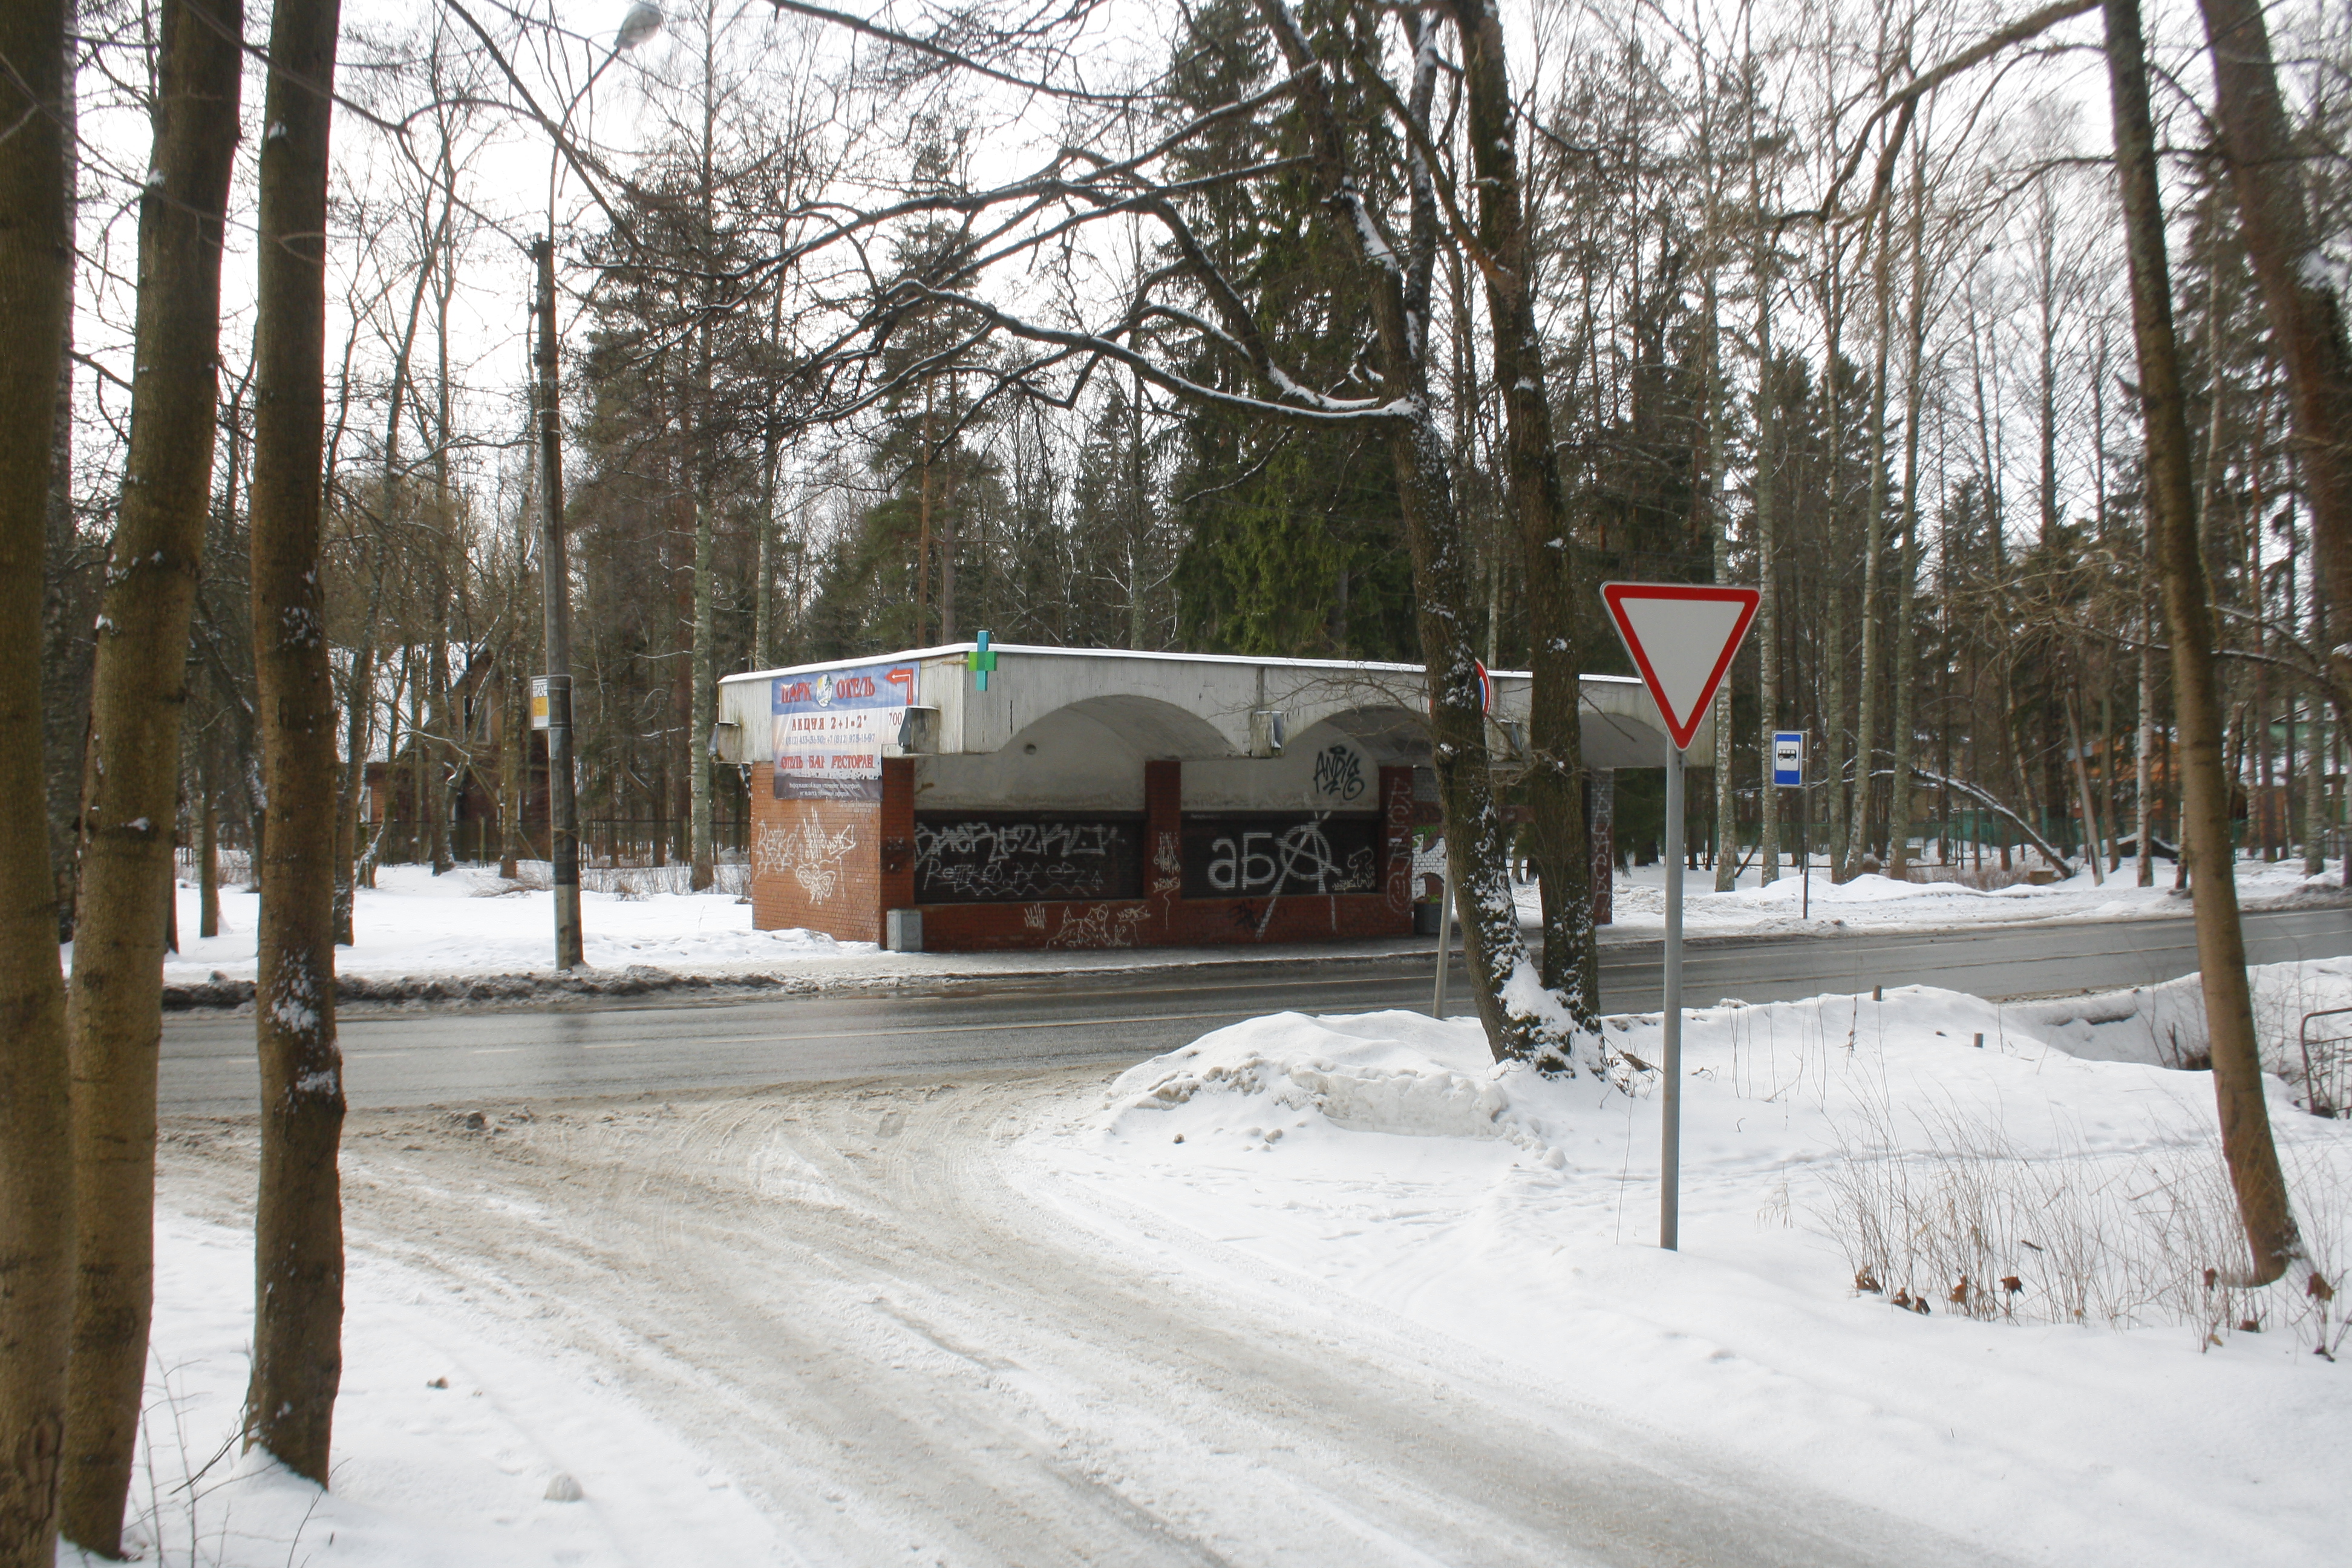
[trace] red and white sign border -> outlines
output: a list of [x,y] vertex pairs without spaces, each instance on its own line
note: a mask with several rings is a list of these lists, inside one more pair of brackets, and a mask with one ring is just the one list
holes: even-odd
[[[1760,602],[1760,590],[1751,587],[1610,581],[1600,585],[1603,601],[1678,750],[1687,751],[1758,612]],[[1739,604],[1743,609],[1685,724],[1677,721],[1661,689],[1659,679],[1622,605],[1626,598]]]

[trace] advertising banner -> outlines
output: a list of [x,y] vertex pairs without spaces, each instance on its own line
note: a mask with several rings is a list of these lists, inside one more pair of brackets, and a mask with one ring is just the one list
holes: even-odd
[[886,664],[778,678],[773,681],[773,793],[778,799],[879,800],[882,747],[897,741],[916,689],[916,666]]

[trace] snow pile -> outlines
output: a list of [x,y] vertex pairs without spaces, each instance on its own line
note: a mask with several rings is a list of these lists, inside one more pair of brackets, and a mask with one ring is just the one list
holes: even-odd
[[[2319,1561],[2334,1553],[2352,1514],[2338,1478],[2352,1457],[2352,1373],[2308,1352],[2319,1334],[2342,1350],[2342,1324],[2292,1289],[2206,1298],[2197,1275],[2211,1248],[2235,1244],[2218,1168],[2210,1078],[2137,1061],[2085,1060],[2059,1047],[2073,1025],[1955,993],[1911,989],[1691,1013],[1685,1026],[1681,1253],[1656,1249],[1658,1110],[1654,1075],[1629,1095],[1589,1078],[1553,1080],[1491,1062],[1476,1023],[1392,1013],[1331,1019],[1284,1015],[1233,1026],[1121,1075],[1098,1107],[1021,1145],[1023,1176],[1037,1195],[1117,1244],[1190,1263],[1225,1289],[1288,1292],[1300,1311],[1336,1310],[1366,1331],[1412,1332],[1459,1345],[1465,1379],[1499,1363],[1532,1413],[1571,1426],[1578,1407],[1604,1406],[1692,1446],[1892,1511],[2009,1558],[2063,1563]],[[2332,1279],[2352,1257],[2352,1129],[2297,1112],[2276,1083],[2271,1103],[2307,1237]],[[1659,1058],[1658,1019],[1609,1019],[1612,1046],[1646,1062]]]
[[[1839,927],[1851,931],[1952,928],[2056,920],[2077,921],[2179,917],[2190,912],[2186,894],[2175,895],[2168,864],[2159,864],[2159,886],[2134,886],[2131,864],[2100,885],[2086,869],[2061,881],[1979,890],[1953,882],[1902,882],[1872,873],[1835,885],[1818,865],[1811,878],[1810,917],[1805,916],[1805,879],[1790,869],[1768,886],[1753,868],[1742,873],[1733,891],[1717,893],[1711,870],[1685,872],[1685,928],[1693,934],[1777,933]],[[2246,858],[2236,865],[2241,904],[2254,910],[2344,900],[2336,870],[2306,879],[2299,860],[2273,863]],[[1655,932],[1663,928],[1664,868],[1654,865],[1618,878],[1612,891],[1614,926],[1623,931]],[[1537,917],[1536,889],[1522,887],[1517,893],[1524,919]]]
[[1141,1064],[1117,1079],[1112,1093],[1129,1097],[1131,1110],[1190,1110],[1188,1115],[1165,1119],[1178,1132],[1223,1133],[1225,1121],[1255,1118],[1240,1134],[1244,1147],[1278,1142],[1290,1129],[1306,1130],[1310,1118],[1358,1131],[1465,1138],[1504,1137],[1533,1148],[1507,1093],[1486,1074],[1465,1071],[1445,1058],[1459,1027],[1395,1013],[1315,1019],[1289,1012],[1246,1021],[1214,1032],[1194,1044]]
[[[331,1491],[321,1490],[237,1442],[247,1383],[253,1289],[251,1232],[159,1214],[152,1377],[125,1543],[134,1556],[172,1568],[271,1568],[307,1562],[320,1568],[484,1568],[752,1565],[793,1561],[759,1510],[725,1477],[614,1393],[592,1368],[567,1366],[415,1273],[354,1250],[347,1280],[344,1374],[335,1416]],[[59,1568],[96,1568],[96,1560],[61,1547]]]
[[[2210,1055],[2200,983],[2193,973],[2158,984],[2097,994],[2016,1005],[2012,1011],[2071,1054],[2088,1058],[2202,1068]],[[2256,1032],[2265,1068],[2291,1084],[2301,1100],[2305,1022],[2308,1017],[2316,1066],[2323,1064],[2339,1037],[2352,1036],[2352,1011],[2333,1020],[2312,1016],[2337,1009],[2352,1010],[2352,959],[2329,959],[2253,966],[2249,969]]]
[[[371,977],[527,974],[552,967],[553,894],[499,879],[490,868],[461,866],[436,879],[425,866],[394,866],[379,870],[376,888],[359,890],[352,918],[356,945],[337,950],[338,973]],[[682,974],[727,974],[802,969],[873,955],[876,944],[844,942],[807,930],[754,931],[750,906],[728,896],[656,892],[614,893],[582,890],[585,962],[595,970],[650,969]],[[164,983],[176,985],[252,980],[257,969],[257,892],[225,887],[221,891],[222,935],[199,938],[199,892],[184,882],[178,891],[179,954],[166,957]]]

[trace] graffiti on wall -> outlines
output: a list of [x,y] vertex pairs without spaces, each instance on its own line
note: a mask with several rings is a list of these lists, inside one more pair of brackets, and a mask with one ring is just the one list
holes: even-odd
[[1368,787],[1361,759],[1353,749],[1344,744],[1334,744],[1318,754],[1314,763],[1313,786],[1315,794],[1350,803],[1361,798]]
[[792,876],[813,904],[827,904],[841,884],[845,861],[857,848],[857,832],[854,824],[828,833],[813,808],[803,808],[797,821],[786,826],[761,826],[754,838],[752,859],[756,874]]
[[1385,805],[1386,830],[1391,862],[1385,882],[1385,891],[1390,908],[1402,911],[1412,904],[1412,819],[1413,816],[1412,791],[1408,784],[1398,783],[1388,789]]
[[1308,896],[1379,891],[1381,821],[1372,816],[1238,815],[1186,817],[1182,835],[1183,889],[1186,898]]
[[915,829],[915,901],[920,904],[1119,899],[1137,897],[1141,891],[1143,822],[1134,817],[1078,818],[1009,813],[925,814],[919,815]]
[[1135,906],[1120,907],[1098,903],[1083,910],[1065,910],[1058,928],[1044,945],[1048,949],[1123,949],[1137,946],[1139,929],[1150,919],[1149,908]]

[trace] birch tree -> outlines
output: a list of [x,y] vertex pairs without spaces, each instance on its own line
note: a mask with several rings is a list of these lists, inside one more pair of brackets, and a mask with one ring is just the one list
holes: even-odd
[[2201,984],[2224,1153],[2252,1258],[2246,1283],[2277,1279],[2303,1252],[2271,1131],[2253,1021],[2232,861],[2228,781],[2222,769],[2222,721],[2212,656],[2214,627],[2197,529],[2166,239],[2137,0],[2104,0],[2115,150],[2130,285],[2151,517],[2169,639],[2179,736],[2184,862],[2190,865]]
[[257,1285],[253,1363],[245,1414],[246,1439],[321,1487],[328,1483],[333,1406],[341,1378],[343,1258],[337,1155],[345,1102],[335,1029],[334,948],[335,821],[319,804],[334,798],[337,726],[323,595],[321,511],[328,173],[339,0],[276,0],[271,27],[259,180],[255,447],[252,488],[252,616],[268,820],[260,854],[261,919],[255,1013],[261,1071],[261,1152],[255,1233]]
[[0,359],[0,797],[15,805],[0,816],[0,1568],[54,1568],[73,1288],[68,1056],[47,814],[26,806],[44,798],[43,604],[58,381],[70,297],[65,49],[65,0],[29,0],[0,10],[0,121],[16,128],[0,165],[0,315],[17,334],[16,352]]
[[140,199],[140,268],[130,445],[99,630],[82,809],[76,950],[68,1006],[74,1079],[74,1183],[78,1258],[62,1510],[66,1536],[87,1550],[118,1557],[146,1378],[152,1297],[157,1067],[166,900],[172,898],[182,715],[186,704],[190,621],[203,561],[214,458],[224,224],[238,125],[240,0],[178,0],[163,7],[151,175]]

